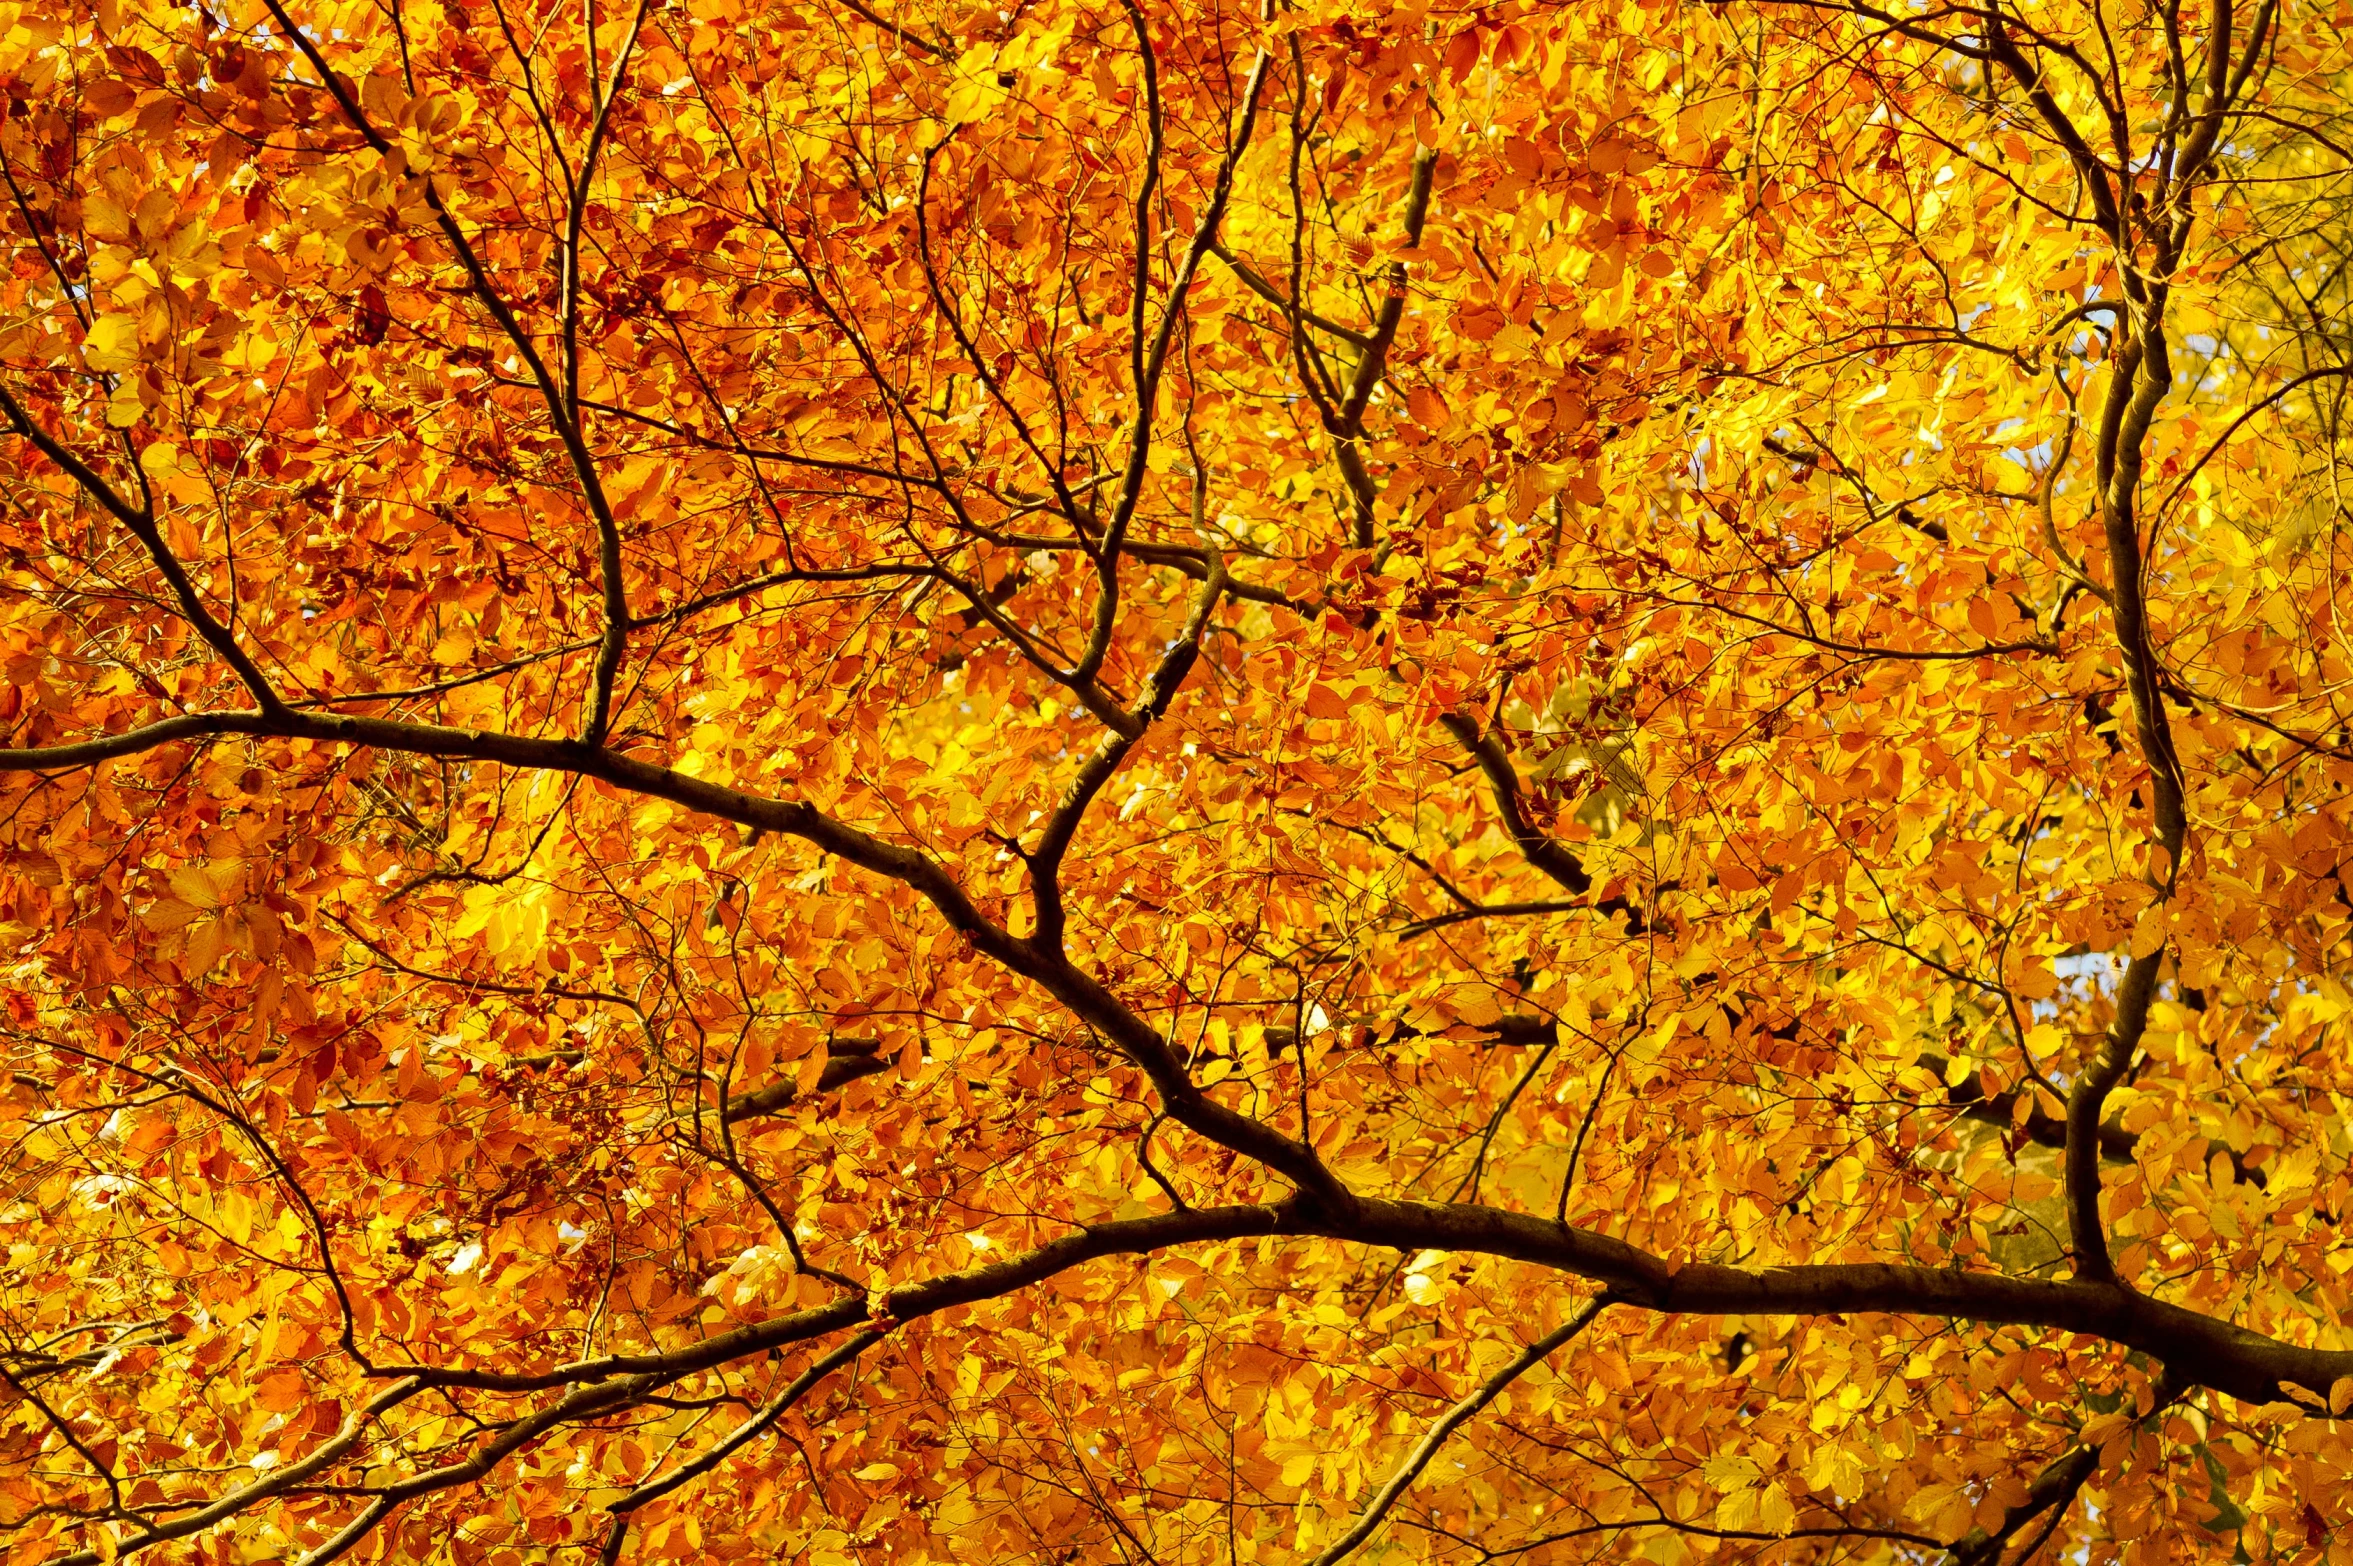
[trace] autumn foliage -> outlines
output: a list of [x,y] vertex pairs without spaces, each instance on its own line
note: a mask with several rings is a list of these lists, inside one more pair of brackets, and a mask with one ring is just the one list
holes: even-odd
[[1044,1563],[2353,1562],[2353,1018],[2346,410],[2353,383],[2353,13],[2339,0],[1377,4],[1130,0],[0,0],[0,721],[0,1553],[9,1561]]

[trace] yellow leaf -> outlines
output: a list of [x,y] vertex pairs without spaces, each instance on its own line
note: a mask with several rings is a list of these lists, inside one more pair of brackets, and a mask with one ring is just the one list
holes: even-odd
[[190,926],[184,953],[184,967],[192,977],[210,972],[224,954],[227,932],[223,921],[217,917],[201,919]]
[[142,915],[142,920],[149,928],[160,932],[183,928],[202,915],[204,910],[178,899],[161,898],[150,905]]
[[107,314],[99,317],[90,327],[83,344],[83,360],[93,370],[110,373],[133,369],[139,362],[139,319],[128,314]]
[[143,378],[136,376],[128,376],[120,382],[109,397],[106,406],[106,420],[110,427],[121,429],[132,428],[146,417],[147,403],[143,393]]
[[217,910],[227,906],[231,892],[246,868],[240,858],[184,864],[167,876],[168,885],[180,899],[199,909]]
[[2086,1422],[2079,1434],[2079,1443],[2088,1447],[2101,1446],[2131,1427],[2134,1421],[2131,1416],[2121,1413],[2099,1415]]

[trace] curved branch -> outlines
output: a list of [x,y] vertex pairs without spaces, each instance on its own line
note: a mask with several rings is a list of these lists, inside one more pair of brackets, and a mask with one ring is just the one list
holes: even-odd
[[1394,1504],[1415,1481],[1455,1429],[1482,1410],[1515,1380],[1580,1334],[1613,1301],[1606,1292],[1591,1299],[1559,1327],[1530,1346],[1447,1410],[1433,1425],[1381,1487],[1367,1501],[1350,1527],[1334,1543],[1316,1556],[1309,1566],[1336,1566],[1371,1537]]
[[106,480],[58,439],[42,428],[12,393],[0,385],[0,410],[13,432],[66,472],[76,485],[137,538],[171,590],[180,612],[203,640],[232,669],[264,713],[276,710],[281,702],[264,674],[237,642],[229,627],[206,607],[187,569],[164,540],[150,507],[133,507]]
[[2249,422],[2307,384],[2326,379],[2353,378],[2353,365],[2331,365],[2297,375],[2265,395],[2240,413],[2182,473],[2155,510],[2159,514],[2169,511],[2195,477],[2234,435]]
[[659,1477],[640,1484],[625,1495],[609,1503],[606,1509],[615,1515],[615,1534],[619,1533],[630,1514],[708,1472],[766,1429],[831,1374],[857,1357],[885,1335],[872,1329],[863,1331],[822,1358],[704,1454]]
[[[2271,1402],[2288,1386],[2326,1398],[2335,1381],[2353,1374],[2353,1353],[2289,1345],[2112,1284],[2034,1279],[1909,1265],[1829,1264],[1750,1269],[1703,1263],[1679,1265],[1609,1236],[1493,1207],[1361,1199],[1342,1212],[1296,1195],[1279,1203],[1188,1210],[1093,1225],[1001,1262],[757,1322],[680,1348],[579,1361],[534,1374],[404,1367],[372,1372],[401,1379],[347,1419],[338,1434],[298,1461],[120,1544],[118,1555],[203,1531],[268,1497],[307,1482],[348,1455],[379,1416],[430,1387],[513,1392],[570,1389],[554,1403],[509,1426],[466,1459],[381,1488],[378,1499],[392,1504],[470,1481],[553,1427],[632,1403],[679,1378],[855,1326],[883,1334],[902,1322],[1013,1292],[1087,1261],[1187,1244],[1265,1236],[1311,1236],[1404,1251],[1434,1249],[1502,1256],[1552,1268],[1604,1286],[1584,1314],[1530,1350],[1512,1376],[1556,1348],[1606,1303],[1672,1314],[1811,1315],[1879,1312],[2053,1328],[2136,1348],[2166,1363],[2170,1385],[2211,1387],[2249,1402]],[[1429,1450],[1509,1383],[1506,1375],[1460,1403],[1424,1445]],[[1430,1458],[1422,1450],[1366,1512],[1374,1525]],[[61,1566],[98,1566],[100,1556],[84,1551]]]
[[[1214,1101],[1190,1080],[1179,1057],[1157,1029],[1060,951],[1020,937],[988,918],[947,868],[919,850],[886,841],[826,814],[805,800],[786,800],[740,791],[593,744],[357,716],[281,710],[273,714],[213,713],[184,715],[99,741],[53,748],[0,751],[0,772],[68,770],[179,740],[231,735],[301,739],[576,775],[744,826],[795,838],[914,890],[981,954],[1045,990],[1145,1070],[1177,1123],[1276,1171],[1342,1209],[1353,1198],[1308,1146],[1268,1125]],[[1174,649],[1146,688],[1135,722],[1159,715],[1198,655],[1197,636]]]

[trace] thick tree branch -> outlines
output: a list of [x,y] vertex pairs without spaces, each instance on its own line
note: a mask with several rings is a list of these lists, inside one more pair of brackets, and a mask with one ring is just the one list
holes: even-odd
[[[374,1373],[401,1378],[346,1421],[337,1435],[300,1460],[122,1543],[120,1554],[201,1532],[262,1500],[312,1480],[348,1456],[379,1416],[430,1387],[526,1392],[569,1388],[557,1402],[506,1426],[466,1459],[378,1488],[379,1500],[395,1503],[480,1478],[508,1456],[557,1425],[622,1408],[685,1376],[853,1327],[885,1331],[902,1322],[1016,1291],[1085,1261],[1208,1241],[1310,1235],[1402,1251],[1433,1249],[1510,1257],[1600,1283],[1605,1292],[1511,1371],[1457,1406],[1360,1520],[1375,1525],[1448,1433],[1609,1302],[1671,1314],[1810,1315],[1874,1311],[2059,1329],[2136,1348],[2165,1362],[2173,1385],[2206,1385],[2250,1402],[2272,1402],[2289,1386],[2325,1397],[2338,1378],[2353,1374],[2353,1353],[2291,1346],[2110,1284],[2032,1279],[1916,1266],[1841,1264],[1749,1269],[1699,1263],[1677,1265],[1608,1236],[1519,1213],[1472,1205],[1359,1200],[1342,1212],[1294,1197],[1272,1205],[1194,1209],[1093,1225],[1000,1263],[761,1321],[676,1349],[602,1356],[534,1374],[404,1366]],[[97,1566],[99,1555],[84,1551],[64,1566]]]
[[[1005,1261],[894,1290],[879,1297],[891,1320],[905,1320],[1006,1293],[1088,1260],[1189,1244],[1257,1236],[1311,1236],[1404,1252],[1430,1250],[1511,1258],[1597,1284],[1619,1305],[1668,1314],[1809,1316],[1873,1312],[2078,1333],[2143,1352],[2172,1368],[2183,1387],[2203,1385],[2249,1402],[2276,1402],[2289,1386],[2325,1398],[2336,1379],[2353,1374],[2353,1349],[2330,1350],[2289,1344],[2112,1284],[1898,1264],[1817,1264],[1749,1268],[1670,1260],[1590,1229],[1484,1205],[1359,1198],[1342,1209],[1299,1194],[1269,1205],[1202,1208],[1097,1224]],[[609,1355],[534,1374],[396,1367],[378,1373],[422,1378],[433,1385],[524,1391],[616,1377],[658,1374],[664,1381],[874,1320],[865,1299],[848,1299],[748,1325],[692,1346],[659,1353]]]
[[[889,1070],[892,1063],[872,1040],[830,1040],[827,1058],[812,1092],[820,1094],[835,1091],[848,1083]],[[796,1079],[786,1078],[728,1097],[722,1112],[723,1123],[731,1124],[779,1113],[802,1098]]]
[[1496,735],[1481,733],[1475,720],[1463,714],[1446,714],[1439,719],[1440,725],[1474,758],[1489,783],[1491,795],[1506,830],[1528,862],[1571,893],[1582,896],[1592,890],[1592,877],[1575,854],[1536,828],[1527,816],[1516,768]]

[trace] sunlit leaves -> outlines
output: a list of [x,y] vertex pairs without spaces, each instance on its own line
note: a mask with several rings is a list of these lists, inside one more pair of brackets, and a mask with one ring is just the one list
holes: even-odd
[[[0,14],[10,269],[0,283],[0,385],[14,401],[0,521],[0,713],[11,754],[225,714],[93,765],[20,757],[0,779],[0,953],[7,999],[0,1511],[11,1557],[300,1558],[402,1484],[353,1557],[514,1566],[602,1549],[619,1500],[706,1453],[908,1288],[959,1278],[955,1306],[896,1323],[676,1493],[624,1511],[636,1559],[1307,1561],[1427,1427],[1592,1288],[1505,1245],[1356,1243],[1330,1214],[1270,1232],[1297,1179],[1204,1130],[1211,1109],[1254,1117],[1364,1198],[1476,1204],[1690,1268],[1916,1267],[1929,1277],[2069,1274],[2065,1101],[2118,1021],[2125,964],[2163,965],[2132,1068],[2103,1108],[2101,1220],[2123,1279],[2162,1301],[2301,1349],[2345,1346],[2344,861],[2342,17],[2292,7],[2185,219],[2157,310],[2174,380],[2132,445],[2150,648],[2190,829],[2178,882],[2151,847],[2158,800],[2101,508],[2121,298],[2159,263],[2155,219],[2118,244],[2053,122],[1954,25],[1803,7],[843,7],[758,3],[522,9],[470,2],[393,8],[20,8]],[[2342,1555],[2347,1380],[2155,1407],[2165,1367],[2103,1335],[1820,1298],[1800,1312],[1696,1317],[1619,1304],[1443,1448],[1363,1558],[1909,1558],[2023,1524],[2046,1464],[2094,1454],[2046,1549],[2085,1561]],[[2097,160],[2131,143],[2125,202],[2161,203],[2162,16],[2064,3],[2015,24]],[[995,1268],[1076,1235],[1218,1210],[1248,1225],[1030,1273]],[[645,1361],[805,1313],[824,1323],[641,1386]],[[607,587],[625,604],[605,752],[573,744],[608,641]],[[1130,484],[1139,375],[1164,320],[1169,352]],[[151,1536],[236,1485],[256,1485],[217,1531]],[[1170,284],[1224,180],[1232,197],[1182,298]],[[285,716],[259,718],[221,643],[248,654]],[[413,1367],[449,1381],[362,1416]]]

